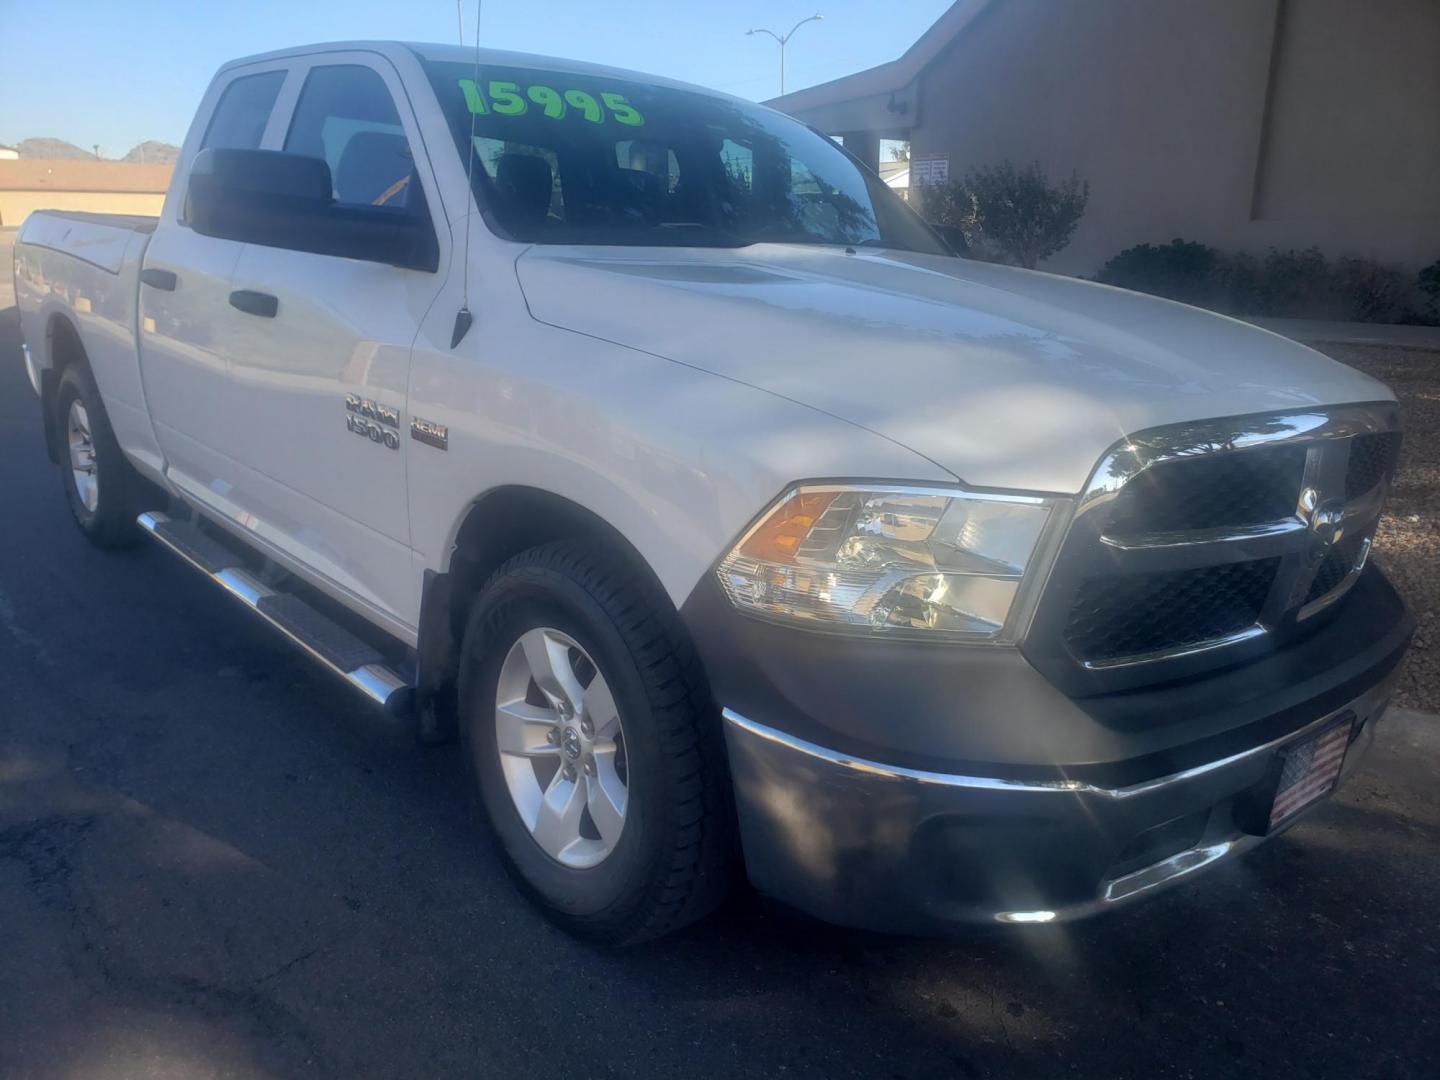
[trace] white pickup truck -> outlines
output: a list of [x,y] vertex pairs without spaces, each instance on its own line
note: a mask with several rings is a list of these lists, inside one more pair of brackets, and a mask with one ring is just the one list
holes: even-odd
[[433,743],[457,736],[500,851],[521,888],[570,931],[613,943],[650,938],[705,914],[743,868],[758,889],[825,918],[856,926],[937,932],[962,923],[1041,923],[1106,910],[1214,865],[1287,827],[1354,769],[1377,724],[1413,626],[1406,607],[1367,555],[1400,449],[1396,405],[1386,386],[1294,343],[1226,318],[1091,283],[964,260],[836,143],[769,109],[658,78],[566,61],[427,45],[346,42],[273,53],[225,65],[201,102],[158,221],[40,211],[19,232],[14,266],[29,375],[43,405],[47,444],[78,526],[103,548],[149,534]]

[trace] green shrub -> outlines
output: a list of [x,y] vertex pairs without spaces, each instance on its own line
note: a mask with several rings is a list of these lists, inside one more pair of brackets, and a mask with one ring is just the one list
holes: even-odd
[[1348,307],[1348,313],[1340,317],[1353,321],[1388,323],[1406,321],[1413,316],[1409,299],[1409,283],[1398,269],[1367,259],[1343,256],[1334,266],[1330,288],[1342,310]]
[[1323,253],[1316,247],[1298,252],[1273,249],[1265,256],[1258,281],[1258,308],[1240,313],[1290,318],[1337,318],[1340,306],[1334,293],[1331,270]]
[[1053,186],[1038,162],[1019,169],[1008,161],[994,167],[970,169],[961,180],[922,188],[923,214],[934,223],[960,226],[974,255],[994,261],[1008,262],[1030,269],[1068,245],[1088,203],[1089,186],[1076,174]]
[[[1199,243],[1177,239],[1166,245],[1141,244],[1124,250],[1107,262],[1096,277],[1099,281],[1241,316],[1325,319],[1372,322],[1404,322],[1423,317],[1411,307],[1411,288],[1401,271],[1370,259],[1346,256],[1331,263],[1317,247],[1301,251],[1272,249],[1263,256],[1222,252]],[[1440,309],[1440,266],[1439,262],[1421,273],[1420,290],[1431,282],[1431,305]]]
[[1165,297],[1198,306],[1217,307],[1220,301],[1221,253],[1206,245],[1176,238],[1166,245],[1140,244],[1122,251],[1107,262],[1096,277],[1099,282]]
[[1418,272],[1417,287],[1424,300],[1424,315],[1429,322],[1440,323],[1440,258]]

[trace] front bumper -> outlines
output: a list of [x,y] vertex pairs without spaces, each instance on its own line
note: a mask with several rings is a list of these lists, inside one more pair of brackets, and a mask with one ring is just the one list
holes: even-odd
[[759,890],[833,923],[880,930],[935,931],[959,923],[1046,923],[1091,915],[1140,898],[1244,852],[1266,838],[1244,830],[1245,809],[1269,784],[1276,755],[1349,712],[1356,714],[1341,781],[1360,765],[1393,689],[1394,674],[1364,694],[1285,737],[1163,777],[1118,788],[1064,779],[1040,781],[938,773],[891,766],[834,752],[725,710],[725,727],[748,873]]
[[807,633],[739,616],[711,581],[703,582],[681,610],[704,661],[715,697],[726,707],[725,728],[747,872],[758,889],[826,920],[869,928],[932,932],[957,923],[1065,919],[1108,909],[1216,864],[1260,842],[1244,828],[1280,750],[1351,709],[1361,722],[1346,758],[1347,775],[1362,759],[1414,629],[1413,616],[1373,563],[1330,617],[1311,634],[1245,664],[1156,687],[1088,697],[1068,697],[1013,649],[921,647]]

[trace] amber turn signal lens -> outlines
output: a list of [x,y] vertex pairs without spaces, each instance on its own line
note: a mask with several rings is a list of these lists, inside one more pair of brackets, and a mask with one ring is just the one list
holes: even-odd
[[740,551],[744,556],[762,561],[783,564],[792,562],[800,543],[807,537],[815,523],[840,493],[835,491],[820,492],[798,492],[791,495],[775,510],[770,513],[765,520],[741,546]]

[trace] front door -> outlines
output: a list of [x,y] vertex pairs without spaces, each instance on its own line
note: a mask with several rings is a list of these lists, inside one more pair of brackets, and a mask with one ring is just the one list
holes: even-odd
[[[442,274],[353,259],[251,244],[244,248],[230,283],[232,291],[250,298],[241,328],[227,344],[230,382],[225,431],[226,453],[240,463],[229,498],[254,532],[314,571],[403,636],[418,623],[418,600],[413,591],[406,491],[406,456],[410,451],[406,400],[411,348],[422,318],[442,285]],[[411,153],[419,137],[392,68],[372,54],[329,54],[306,71],[283,141],[284,151],[322,158],[329,164],[337,203],[383,216],[420,215],[437,230],[443,268],[447,263],[449,237],[423,156]]]

